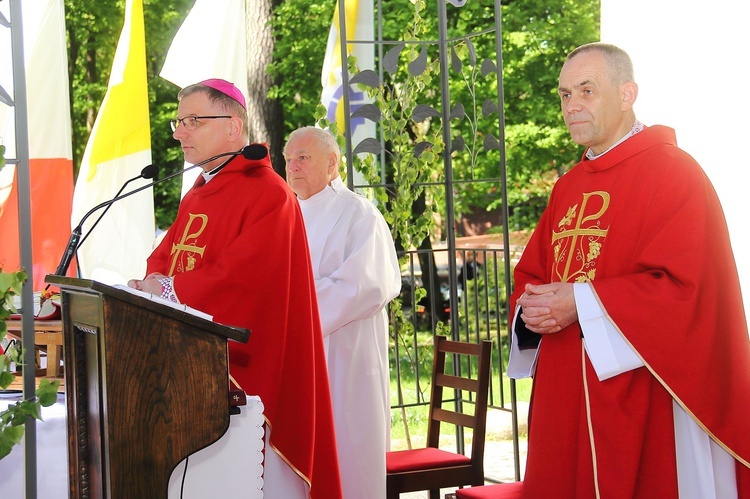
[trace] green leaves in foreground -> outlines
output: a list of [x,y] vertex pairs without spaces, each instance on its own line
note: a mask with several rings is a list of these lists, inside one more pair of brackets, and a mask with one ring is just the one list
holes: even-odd
[[60,382],[43,379],[36,391],[36,400],[24,400],[10,406],[4,411],[0,413],[0,459],[2,459],[10,453],[13,446],[20,442],[24,434],[24,424],[28,416],[43,422],[41,415],[41,407],[48,407],[55,403],[57,396],[57,391]]
[[[29,416],[41,421],[41,408],[50,406],[55,403],[60,382],[43,379],[40,383],[33,400],[20,401],[0,413],[0,460],[10,453],[13,446],[21,442],[24,432],[24,423]],[[27,279],[26,273],[22,271],[7,273],[0,270],[0,341],[4,338],[7,332],[7,327],[5,322],[15,310],[12,298]],[[22,357],[22,350],[14,346],[8,348],[4,355],[0,355],[0,390],[6,390],[16,378],[11,371],[11,364],[21,365]]]

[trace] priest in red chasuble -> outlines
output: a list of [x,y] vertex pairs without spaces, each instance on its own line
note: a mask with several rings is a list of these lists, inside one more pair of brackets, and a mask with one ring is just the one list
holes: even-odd
[[303,219],[296,197],[281,177],[273,171],[267,151],[261,144],[248,154],[223,154],[248,149],[247,115],[243,95],[233,84],[214,78],[185,88],[179,93],[178,118],[172,121],[175,138],[180,141],[186,161],[194,164],[205,161],[202,174],[181,202],[175,222],[148,260],[146,279],[129,281],[129,285],[208,313],[219,323],[251,329],[249,343],[229,342],[230,373],[247,394],[260,396],[263,403],[267,438],[264,467],[264,493],[266,497],[327,499],[342,498],[328,379],[314,283]]
[[722,209],[711,183],[695,160],[677,147],[674,130],[663,126],[645,126],[636,119],[633,108],[638,92],[630,59],[620,48],[598,42],[577,48],[567,56],[558,81],[563,117],[574,141],[586,147],[582,160],[559,179],[534,234],[515,270],[511,304],[515,313],[509,374],[514,377],[534,376],[529,422],[529,443],[522,497],[566,499],[605,498],[750,498],[750,345],[738,277]]

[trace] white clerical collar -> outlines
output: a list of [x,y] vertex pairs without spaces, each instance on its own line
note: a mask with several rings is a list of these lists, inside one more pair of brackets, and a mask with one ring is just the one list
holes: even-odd
[[201,174],[206,184],[218,173],[211,174],[213,173],[209,172],[202,171]]
[[346,187],[343,182],[343,181],[340,176],[337,175],[337,176],[330,181],[328,185],[335,191]]
[[598,158],[610,151],[623,142],[634,135],[640,132],[644,129],[644,125],[636,119],[629,132],[618,141],[607,149],[607,150],[599,154],[594,154],[591,148],[588,148],[586,152],[586,158],[589,160],[593,160]]
[[311,206],[315,206],[319,204],[325,203],[328,198],[336,195],[333,187],[330,183],[325,185],[323,189],[305,199],[298,198],[299,205],[303,207]]
[[209,171],[210,172],[201,171],[201,176],[203,176],[206,184],[217,175],[235,156],[231,157],[220,165]]

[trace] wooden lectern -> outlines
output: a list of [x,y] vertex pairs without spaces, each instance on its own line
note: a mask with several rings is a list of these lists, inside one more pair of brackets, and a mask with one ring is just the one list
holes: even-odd
[[129,499],[166,498],[170,475],[175,466],[188,455],[213,443],[225,433],[229,424],[229,390],[227,340],[248,342],[249,330],[220,325],[191,314],[95,281],[48,275],[45,281],[60,287],[64,341],[64,366],[67,408],[68,455],[71,499]]

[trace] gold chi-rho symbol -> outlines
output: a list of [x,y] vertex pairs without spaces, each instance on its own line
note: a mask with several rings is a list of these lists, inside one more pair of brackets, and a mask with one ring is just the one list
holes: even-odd
[[177,244],[173,243],[171,253],[172,260],[169,272],[169,275],[174,275],[175,267],[183,252],[187,252],[188,259],[188,263],[182,271],[188,271],[194,269],[195,259],[192,255],[197,254],[202,256],[205,250],[205,246],[199,247],[195,245],[194,241],[202,234],[206,227],[208,222],[208,217],[204,214],[191,214],[183,232],[182,238]]
[[[604,191],[596,191],[589,193],[585,193],[579,210],[576,205],[570,208],[565,216],[557,225],[562,229],[558,232],[553,230],[552,237],[555,258],[553,271],[561,282],[570,282],[571,279],[578,282],[584,282],[593,280],[595,273],[595,260],[599,255],[602,245],[600,238],[606,237],[609,227],[602,229],[600,219],[607,210],[610,202],[610,194]],[[587,209],[597,201],[601,203],[599,210],[592,214],[587,214]],[[576,261],[576,267],[571,269]]]

